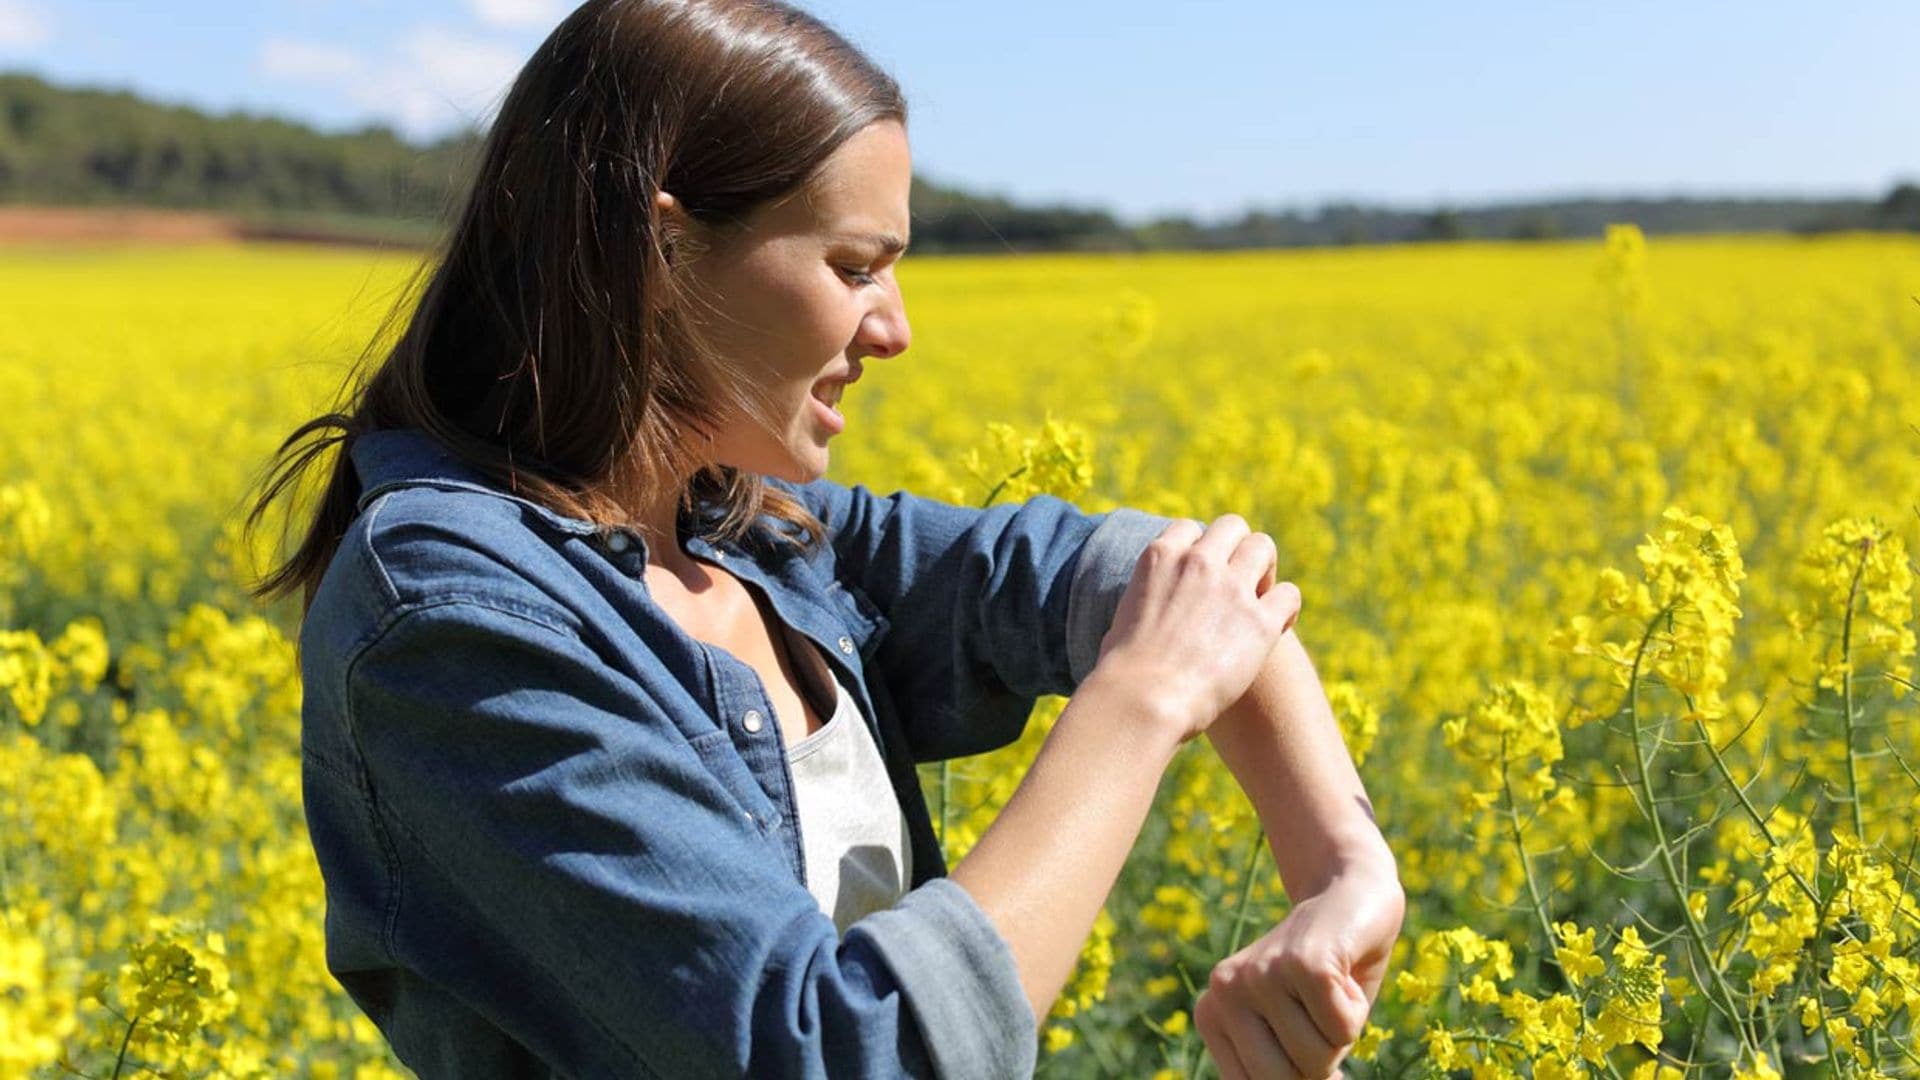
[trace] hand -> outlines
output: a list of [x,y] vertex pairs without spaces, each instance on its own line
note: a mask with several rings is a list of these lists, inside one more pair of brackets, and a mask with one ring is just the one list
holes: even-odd
[[1336,876],[1323,890],[1296,903],[1274,930],[1217,964],[1193,1008],[1193,1023],[1225,1080],[1318,1080],[1332,1076],[1359,1037],[1381,984],[1404,915],[1404,894],[1393,872],[1359,871]]
[[1296,622],[1300,606],[1300,591],[1290,582],[1274,582],[1277,554],[1273,540],[1235,514],[1225,514],[1203,532],[1193,519],[1175,519],[1144,549],[1103,641],[1096,667],[1130,683],[1142,695],[1169,707],[1183,743],[1199,734],[1247,690],[1282,634]]

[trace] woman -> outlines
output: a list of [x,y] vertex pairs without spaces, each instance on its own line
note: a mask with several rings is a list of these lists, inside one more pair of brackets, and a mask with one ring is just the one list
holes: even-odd
[[[830,29],[776,0],[592,0],[564,20],[525,67],[499,110],[463,210],[405,330],[349,406],[300,427],[253,517],[328,446],[343,445],[303,543],[256,591],[268,598],[302,588],[304,806],[326,887],[328,967],[414,1070],[434,1076],[1021,1076],[1034,1069],[1036,1028],[1062,987],[1175,751],[1246,693],[1298,611],[1298,590],[1273,580],[1274,544],[1234,514],[1203,527],[1125,509],[1091,516],[1050,495],[982,511],[825,481],[829,441],[845,424],[833,405],[876,359],[904,352],[910,333],[893,270],[909,239],[906,114],[896,85]],[[1399,887],[1338,738],[1296,746],[1287,779],[1318,776],[1362,841],[1336,847],[1320,812],[1298,839],[1343,885],[1303,900],[1259,952],[1222,964],[1195,1008],[1196,1024],[1227,1076],[1326,1076],[1357,1036],[1399,925]],[[1042,693],[1073,696],[1001,817],[949,874],[933,834],[913,766],[1011,743]],[[293,456],[302,436],[338,429]]]

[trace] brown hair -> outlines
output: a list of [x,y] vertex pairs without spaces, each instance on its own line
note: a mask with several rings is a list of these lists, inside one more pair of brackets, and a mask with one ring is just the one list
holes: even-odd
[[673,477],[690,476],[679,505],[716,507],[722,512],[702,530],[714,539],[740,539],[763,513],[801,529],[805,548],[821,542],[823,527],[795,498],[734,467],[699,463],[702,437],[727,407],[758,417],[756,389],[700,342],[688,309],[698,302],[674,271],[705,248],[655,203],[664,187],[711,237],[731,236],[756,206],[799,189],[847,138],[879,119],[905,123],[906,107],[896,82],[832,29],[781,0],[588,0],[562,21],[519,72],[490,127],[457,217],[359,359],[374,357],[424,275],[428,282],[403,331],[373,375],[327,413],[302,424],[277,448],[266,473],[273,477],[246,521],[249,536],[272,502],[331,446],[340,450],[304,538],[287,561],[249,590],[256,599],[274,600],[301,587],[303,615],[355,512],[360,488],[346,450],[360,433],[399,427],[420,428],[499,485],[561,513],[611,526],[631,520],[615,491],[655,493]]

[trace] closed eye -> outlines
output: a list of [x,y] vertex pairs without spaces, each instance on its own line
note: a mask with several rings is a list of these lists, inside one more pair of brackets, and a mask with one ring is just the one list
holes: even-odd
[[875,277],[871,274],[855,268],[841,267],[841,271],[847,274],[856,282],[863,285],[876,283]]

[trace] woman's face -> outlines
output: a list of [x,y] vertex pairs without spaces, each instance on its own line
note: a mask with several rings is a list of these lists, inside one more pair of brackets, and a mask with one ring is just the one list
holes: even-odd
[[718,463],[803,484],[826,475],[829,441],[845,424],[831,406],[861,374],[866,358],[894,356],[909,347],[910,331],[893,269],[909,238],[910,157],[905,129],[894,121],[878,121],[855,134],[832,154],[812,183],[793,195],[755,208],[740,231],[687,267],[696,296],[704,301],[693,314],[714,347],[753,376],[775,406],[773,431],[746,417],[731,417],[714,433],[711,454]]

